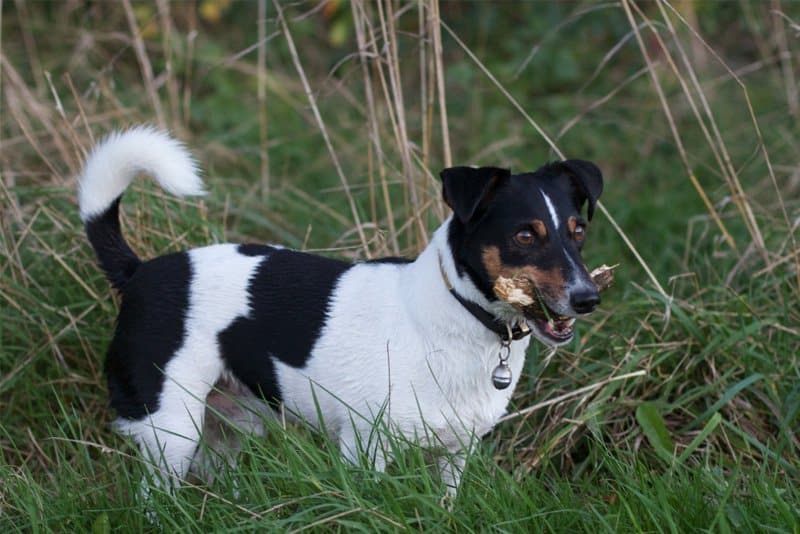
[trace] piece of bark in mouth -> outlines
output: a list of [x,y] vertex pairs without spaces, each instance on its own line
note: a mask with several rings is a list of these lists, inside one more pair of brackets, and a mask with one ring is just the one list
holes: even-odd
[[510,277],[499,276],[496,281],[493,288],[495,294],[499,299],[508,303],[524,313],[528,317],[536,316],[544,320],[548,320],[549,314],[545,310],[539,297],[537,297],[537,290],[533,281],[527,276],[521,273],[516,273]]
[[614,270],[618,265],[609,266],[604,264],[599,267],[591,271],[590,276],[600,292],[609,288],[613,284],[614,274]]
[[515,275],[510,278],[503,276],[499,276],[496,281],[493,288],[496,295],[502,300],[517,307],[523,307],[532,305],[535,301],[535,289],[531,280],[525,276]]
[[[532,279],[520,273],[511,277],[499,276],[496,281],[493,288],[495,295],[500,299],[523,311],[528,315],[536,315],[547,318],[549,314],[542,308],[540,299],[536,297],[536,289]],[[613,284],[614,270],[618,265],[610,266],[604,264],[590,272],[590,276],[600,292],[606,290]]]

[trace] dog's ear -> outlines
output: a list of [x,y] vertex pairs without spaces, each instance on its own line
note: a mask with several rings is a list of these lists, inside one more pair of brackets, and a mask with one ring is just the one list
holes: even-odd
[[510,170],[493,167],[454,167],[443,170],[440,174],[443,184],[443,199],[462,223],[466,223],[479,212],[481,207],[489,201],[495,188],[503,181],[510,177]]
[[587,217],[591,221],[594,211],[595,205],[603,190],[603,177],[601,171],[594,163],[583,160],[566,160],[559,164],[569,175],[575,191],[575,200],[579,211],[582,207],[584,202],[588,201],[588,206]]

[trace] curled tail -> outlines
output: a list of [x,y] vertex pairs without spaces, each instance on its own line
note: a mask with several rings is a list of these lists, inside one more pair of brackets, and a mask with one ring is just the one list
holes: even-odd
[[167,191],[177,196],[205,194],[194,160],[181,143],[164,133],[150,127],[138,127],[124,132],[112,134],[96,146],[88,158],[79,181],[79,197],[80,215],[91,243],[110,282],[119,291],[137,269],[141,261],[123,238],[119,221],[119,205],[122,194],[139,172],[149,174]]

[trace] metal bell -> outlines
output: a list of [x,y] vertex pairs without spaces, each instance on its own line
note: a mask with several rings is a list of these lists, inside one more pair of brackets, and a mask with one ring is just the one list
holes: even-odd
[[501,362],[492,372],[492,381],[495,388],[499,390],[505,389],[512,383],[512,372],[508,365],[505,364],[505,362]]

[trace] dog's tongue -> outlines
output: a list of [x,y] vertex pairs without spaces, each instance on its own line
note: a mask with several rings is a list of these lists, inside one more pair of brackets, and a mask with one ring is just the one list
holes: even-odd
[[572,335],[573,330],[573,326],[575,322],[574,318],[552,318],[545,322],[544,323],[544,332],[556,338],[566,338]]

